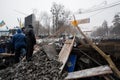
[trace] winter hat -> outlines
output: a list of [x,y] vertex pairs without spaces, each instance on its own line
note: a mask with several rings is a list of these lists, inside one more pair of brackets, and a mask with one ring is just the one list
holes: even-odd
[[19,30],[18,28],[17,33],[21,33],[22,32],[20,28]]

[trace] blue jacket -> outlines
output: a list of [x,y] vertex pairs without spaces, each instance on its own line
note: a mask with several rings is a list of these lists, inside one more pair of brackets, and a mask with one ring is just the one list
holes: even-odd
[[17,34],[14,35],[12,41],[14,48],[14,49],[18,49],[22,47],[26,47],[26,37],[25,36],[19,28],[17,31]]

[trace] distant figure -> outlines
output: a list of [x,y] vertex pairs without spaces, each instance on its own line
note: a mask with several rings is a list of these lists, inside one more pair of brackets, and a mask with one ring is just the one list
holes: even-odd
[[25,33],[25,27],[22,27],[21,29],[23,33],[24,35]]
[[18,29],[17,32],[17,34],[13,35],[12,41],[13,47],[14,45],[15,58],[15,63],[17,63],[21,60],[19,60],[21,53],[21,52],[24,48],[25,51],[26,47],[26,38],[24,34],[23,34],[21,29]]
[[27,50],[26,57],[27,61],[31,61],[32,56],[33,54],[34,46],[36,43],[35,35],[34,34],[33,27],[34,26],[30,25],[26,27],[25,30],[26,37],[27,45]]

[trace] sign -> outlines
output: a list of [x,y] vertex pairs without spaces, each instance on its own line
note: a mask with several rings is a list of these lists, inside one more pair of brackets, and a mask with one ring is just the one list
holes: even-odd
[[73,26],[77,26],[78,25],[78,21],[76,20],[72,21],[71,22]]
[[90,18],[87,18],[83,19],[71,21],[71,24],[74,26],[78,26],[76,25],[81,24],[90,23]]
[[90,18],[87,18],[83,19],[77,20],[78,24],[81,24],[90,23]]

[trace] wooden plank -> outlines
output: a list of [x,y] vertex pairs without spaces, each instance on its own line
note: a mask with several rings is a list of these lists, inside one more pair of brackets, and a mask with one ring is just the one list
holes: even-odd
[[69,40],[65,41],[65,44],[71,44],[72,42],[72,40]]
[[85,18],[83,19],[77,20],[79,25],[80,24],[90,23],[90,18]]
[[105,65],[106,66],[101,66],[93,68],[83,70],[79,71],[73,72],[68,73],[68,75],[65,79],[65,80],[74,79],[78,79],[83,78],[96,76],[108,74],[111,74],[112,72],[111,68],[109,66]]
[[57,50],[56,52],[55,45],[53,44],[49,45],[43,45],[42,47],[44,50],[46,54],[49,59],[55,59],[56,57],[57,54],[58,56]]
[[14,56],[16,54],[4,53],[0,53],[0,57],[5,57]]
[[75,38],[75,37],[71,40],[66,40],[66,41],[59,54],[59,56],[58,60],[64,64],[60,67],[61,71],[60,71],[61,73],[67,61],[69,56],[72,49]]

